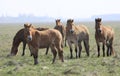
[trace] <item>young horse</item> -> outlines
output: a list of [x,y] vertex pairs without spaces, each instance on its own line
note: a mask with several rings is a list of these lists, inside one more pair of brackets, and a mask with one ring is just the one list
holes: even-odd
[[24,28],[25,28],[24,32],[25,38],[26,39],[31,52],[34,58],[34,64],[38,64],[38,58],[37,60],[38,56],[38,49],[41,48],[47,48],[49,46],[50,47],[53,54],[53,59],[52,63],[56,62],[55,61],[55,60],[57,53],[58,50],[59,59],[60,58],[62,62],[64,62],[63,57],[63,48],[61,47],[62,41],[62,36],[59,31],[54,29],[50,29],[42,31],[39,31],[35,29],[32,25],[28,24],[24,24]]
[[72,19],[68,19],[67,21],[66,32],[66,36],[68,43],[68,44],[70,48],[71,57],[69,58],[73,58],[73,54],[72,53],[73,49],[72,48],[72,43],[76,44],[75,45],[76,59],[78,57],[77,54],[77,49],[79,46],[79,59],[81,55],[81,52],[82,48],[81,43],[83,40],[86,51],[88,57],[89,55],[89,33],[87,27],[83,26],[84,25],[78,26],[80,25],[76,26],[73,24],[73,20]]
[[[56,26],[53,28],[56,29],[59,31],[60,31],[60,32],[62,35],[63,40],[62,47],[65,42],[65,47],[66,45],[66,40],[65,39],[66,35],[66,31],[65,27],[61,24],[60,19],[57,19],[56,22]],[[64,40],[65,40],[65,41],[64,42]]]
[[100,43],[101,41],[103,45],[102,50],[103,48],[103,58],[105,55],[105,44],[107,47],[107,56],[111,55],[111,53],[114,54],[113,46],[114,32],[112,28],[108,26],[103,26],[101,23],[101,18],[97,18],[96,20],[95,18],[95,37],[98,51],[98,58],[100,55]]
[[[24,37],[24,29],[20,29],[16,34],[13,39],[11,51],[10,55],[12,56],[17,54],[18,50],[18,48],[21,42],[23,43],[23,51],[22,56],[26,55],[25,54],[25,50],[26,44],[27,43]],[[49,29],[47,28],[35,28],[40,31]],[[47,52],[49,47],[46,49],[46,53]]]

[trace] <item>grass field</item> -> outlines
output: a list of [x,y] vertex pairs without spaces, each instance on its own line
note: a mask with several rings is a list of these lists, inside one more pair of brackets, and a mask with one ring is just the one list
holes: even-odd
[[[14,36],[19,29],[23,28],[23,24],[22,23],[18,24],[14,23],[15,24],[0,24],[0,76],[120,76],[120,37],[120,22],[105,22],[102,24],[109,25],[114,28],[115,34],[114,45],[114,49],[116,53],[116,56],[107,57],[103,57],[102,54],[102,48],[101,51],[101,55],[98,59],[97,54],[97,49],[94,36],[95,29],[94,28],[94,22],[79,22],[81,23],[80,24],[84,24],[89,28],[90,34],[90,57],[87,57],[84,48],[82,50],[82,57],[77,59],[75,57],[75,52],[73,52],[74,58],[72,59],[69,58],[70,56],[69,48],[67,47],[64,48],[64,58],[65,62],[63,63],[58,59],[58,55],[56,61],[54,64],[50,64],[52,63],[52,56],[53,58],[51,51],[49,51],[48,55],[45,55],[45,50],[47,49],[40,49],[39,52],[39,58],[38,56],[39,64],[37,65],[33,65],[33,57],[30,56],[30,53],[27,45],[26,49],[26,53],[25,56],[21,56],[22,52],[22,44],[20,44],[19,49],[19,50],[16,56],[11,57],[7,57],[7,56],[10,52],[11,47],[13,39]],[[48,23],[44,24],[38,23],[33,23],[38,27],[47,27],[52,28],[56,25],[53,23]],[[79,24],[79,23],[75,23],[78,24]]]

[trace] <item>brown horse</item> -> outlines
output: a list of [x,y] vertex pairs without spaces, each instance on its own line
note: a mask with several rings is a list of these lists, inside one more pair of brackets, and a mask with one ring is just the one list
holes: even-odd
[[65,26],[62,25],[59,18],[58,20],[57,18],[56,22],[56,26],[53,28],[56,29],[59,31],[60,31],[60,32],[62,35],[63,40],[62,47],[65,42],[65,47],[66,45],[66,38],[65,40],[66,36],[66,31]]
[[[11,52],[8,56],[13,56],[17,54],[18,50],[18,48],[21,42],[23,43],[23,51],[22,56],[26,55],[25,54],[25,50],[26,44],[27,43],[24,37],[24,29],[20,29],[16,34],[13,39],[12,45]],[[35,28],[40,31],[49,29],[47,28]],[[47,53],[48,51],[49,46],[46,50]]]
[[103,48],[103,58],[105,55],[105,44],[107,47],[107,56],[111,55],[111,53],[114,54],[113,45],[114,33],[113,29],[109,26],[103,26],[101,23],[102,18],[101,20],[101,18],[97,18],[96,20],[95,18],[95,37],[98,51],[98,58],[100,55],[100,43],[101,41],[103,45],[102,50]]
[[66,32],[66,36],[70,50],[71,56],[70,58],[73,58],[72,50],[73,51],[72,47],[72,43],[76,44],[75,45],[76,59],[78,57],[77,53],[77,49],[79,46],[79,59],[81,55],[81,52],[82,48],[81,43],[83,40],[86,51],[88,57],[89,55],[89,33],[87,27],[86,27],[82,25],[81,26],[79,25],[77,26],[72,23],[75,22],[71,19],[68,19],[67,21]]
[[53,54],[53,59],[52,63],[56,62],[55,61],[56,56],[57,54],[57,50],[58,52],[59,58],[60,58],[62,62],[64,62],[63,57],[63,48],[61,47],[62,41],[62,36],[59,31],[54,29],[50,29],[42,31],[39,31],[34,28],[31,24],[24,24],[24,31],[25,39],[26,39],[31,52],[34,58],[34,64],[38,64],[38,49],[41,48],[47,48],[49,46],[50,47]]

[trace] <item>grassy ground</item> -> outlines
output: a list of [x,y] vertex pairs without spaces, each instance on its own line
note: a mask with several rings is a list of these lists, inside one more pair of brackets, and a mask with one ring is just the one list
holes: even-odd
[[[65,62],[63,63],[57,58],[55,64],[51,64],[52,62],[52,54],[50,50],[48,54],[49,55],[45,55],[45,50],[47,49],[40,49],[39,52],[39,64],[37,65],[33,65],[33,57],[30,56],[30,53],[27,45],[26,50],[26,55],[22,57],[21,55],[22,53],[22,44],[20,44],[19,49],[19,50],[16,56],[12,57],[7,57],[7,56],[10,52],[11,47],[13,38],[16,33],[19,29],[23,28],[23,24],[0,24],[0,76],[119,76],[120,74],[120,50],[119,52],[120,48],[120,29],[119,22],[104,22],[104,24],[108,24],[108,25],[112,26],[115,31],[115,37],[114,44],[114,48],[116,52],[116,56],[106,57],[102,57],[102,49],[101,51],[101,55],[98,59],[97,54],[96,45],[94,37],[94,31],[95,33],[94,26],[94,22],[82,22],[79,24],[84,24],[89,28],[90,32],[90,57],[87,57],[84,49],[83,47],[82,53],[82,57],[77,59],[75,57],[75,52],[73,52],[74,56],[74,58],[73,59],[69,59],[70,55],[69,48],[67,47],[64,48],[64,58]],[[48,27],[53,28],[55,24],[53,23],[49,23],[43,24],[37,23],[33,25],[35,25],[41,27]],[[76,24],[78,24],[77,22]]]

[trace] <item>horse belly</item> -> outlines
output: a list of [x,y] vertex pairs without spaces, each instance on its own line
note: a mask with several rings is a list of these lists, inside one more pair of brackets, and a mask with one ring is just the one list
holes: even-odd
[[39,48],[45,48],[49,47],[49,44],[47,43],[40,43],[39,46]]
[[71,42],[69,43],[76,43],[77,39],[76,37],[67,37],[67,40]]
[[49,40],[41,40],[39,43],[39,48],[45,48],[49,47],[49,43],[50,45]]

